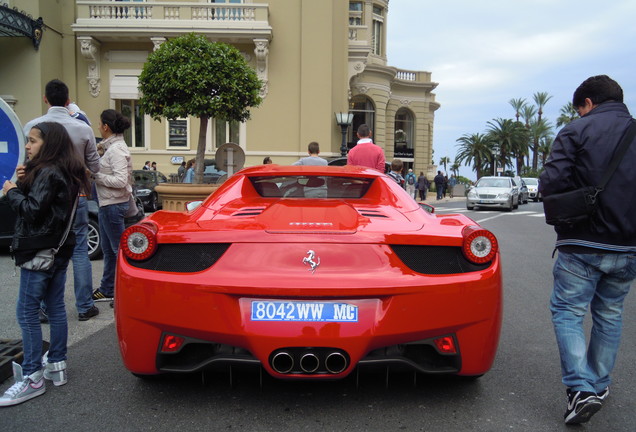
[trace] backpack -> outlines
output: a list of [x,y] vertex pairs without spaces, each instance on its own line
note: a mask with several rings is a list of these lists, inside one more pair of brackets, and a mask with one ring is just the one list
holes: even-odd
[[407,181],[409,185],[411,185],[415,183],[415,177],[412,173],[411,175],[407,176]]

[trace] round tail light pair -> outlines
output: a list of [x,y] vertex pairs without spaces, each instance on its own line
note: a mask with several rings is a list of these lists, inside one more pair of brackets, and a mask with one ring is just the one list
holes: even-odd
[[120,248],[125,256],[133,260],[141,261],[150,258],[155,252],[157,248],[156,234],[157,230],[156,225],[149,223],[141,223],[129,227],[123,232],[120,243]]
[[492,261],[498,251],[498,243],[496,238],[492,232],[475,225],[465,226],[462,232],[463,238],[462,250],[465,257],[470,261],[476,264],[483,264]]

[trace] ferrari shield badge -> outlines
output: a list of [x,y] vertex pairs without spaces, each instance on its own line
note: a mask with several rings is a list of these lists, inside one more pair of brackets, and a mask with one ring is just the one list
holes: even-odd
[[307,256],[303,258],[303,264],[305,265],[309,265],[309,266],[308,270],[312,272],[312,274],[314,273],[316,269],[320,264],[320,258],[316,256],[314,250],[310,250],[306,252]]

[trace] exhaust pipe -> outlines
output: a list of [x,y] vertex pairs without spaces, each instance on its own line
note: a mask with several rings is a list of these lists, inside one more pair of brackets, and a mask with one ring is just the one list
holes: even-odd
[[289,352],[285,351],[280,351],[274,355],[271,361],[271,365],[274,371],[281,374],[286,374],[290,372],[293,368],[294,364],[294,360],[292,356]]
[[328,354],[325,360],[325,366],[328,372],[333,374],[337,374],[343,372],[347,367],[347,359],[342,353],[338,352],[333,352]]
[[319,359],[315,354],[311,353],[305,353],[300,359],[300,367],[303,372],[308,373],[312,373],[316,372],[319,366]]

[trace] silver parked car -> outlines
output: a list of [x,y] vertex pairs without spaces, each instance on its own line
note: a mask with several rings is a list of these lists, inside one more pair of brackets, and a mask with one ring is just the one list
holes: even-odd
[[526,184],[528,189],[529,199],[531,199],[536,202],[541,201],[542,197],[539,191],[538,190],[539,184],[539,180],[536,178],[523,178],[523,179]]
[[472,210],[476,207],[483,208],[502,208],[508,211],[518,208],[519,202],[519,188],[510,177],[482,177],[477,182],[468,192],[466,204],[468,210]]

